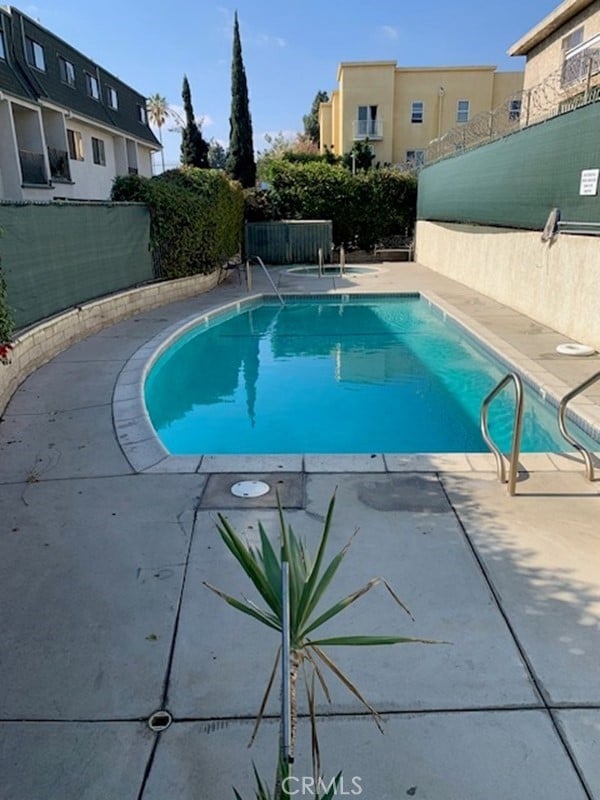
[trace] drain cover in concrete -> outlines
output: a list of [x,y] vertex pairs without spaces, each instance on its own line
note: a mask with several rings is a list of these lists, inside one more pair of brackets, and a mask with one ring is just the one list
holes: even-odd
[[[215,508],[221,510],[228,508],[276,508],[278,495],[284,508],[302,508],[304,496],[303,487],[303,475],[299,473],[257,473],[247,472],[245,473],[216,473],[210,475],[201,502],[201,508]],[[232,487],[237,484],[247,484],[260,483],[268,487],[267,491],[257,496],[248,494],[240,496],[232,493]]]
[[257,480],[247,480],[234,483],[231,488],[231,492],[234,496],[238,497],[257,498],[269,492],[270,488],[266,482]]

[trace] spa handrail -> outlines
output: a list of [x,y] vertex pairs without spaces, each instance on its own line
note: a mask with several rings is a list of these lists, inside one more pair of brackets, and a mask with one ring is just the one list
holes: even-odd
[[567,429],[565,417],[568,403],[575,397],[600,379],[600,371],[599,371],[567,393],[560,401],[558,413],[558,423],[560,432],[567,442],[576,448],[582,455],[585,465],[585,476],[588,481],[594,481],[594,468],[593,459],[591,453],[572,436]]
[[[516,490],[516,483],[518,472],[523,411],[523,385],[520,376],[515,373],[508,373],[484,399],[482,403],[480,421],[482,435],[486,443],[495,456],[497,468],[498,479],[503,483],[508,483],[508,491],[510,495],[514,495]],[[515,387],[515,411],[512,443],[509,461],[509,470],[507,479],[503,454],[490,437],[488,426],[488,409],[492,400],[512,381]]]

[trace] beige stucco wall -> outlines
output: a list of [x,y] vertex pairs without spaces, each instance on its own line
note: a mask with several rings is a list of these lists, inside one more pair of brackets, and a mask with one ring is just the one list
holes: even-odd
[[528,89],[544,81],[548,80],[549,76],[561,70],[563,60],[562,40],[574,30],[582,25],[584,26],[583,40],[585,41],[600,33],[600,0],[597,0],[586,9],[577,14],[532,49],[528,54],[525,68],[524,89]]
[[77,341],[117,322],[142,312],[208,291],[217,285],[219,270],[207,275],[199,275],[157,283],[125,291],[86,303],[81,306],[50,318],[15,336],[10,364],[0,364],[0,414],[2,413],[15,390],[31,373]]
[[492,97],[492,108],[496,108],[508,99],[520,93],[523,87],[524,75],[523,71],[513,71],[511,72],[496,72],[494,75]]
[[323,153],[327,147],[331,149],[334,141],[332,123],[332,105],[331,100],[326,103],[320,103],[319,110],[319,116],[320,152]]
[[600,275],[597,237],[560,234],[551,245],[542,242],[540,232],[523,231],[461,224],[417,221],[416,259],[424,265],[519,311],[575,340],[600,350]]
[[[474,67],[470,68],[409,69],[401,68],[396,70],[394,133],[393,162],[398,163],[405,161],[407,150],[425,149],[433,139],[460,125],[457,121],[458,100],[469,100],[469,119],[482,112],[486,112],[493,108],[493,98],[496,75],[494,67]],[[412,101],[422,101],[424,105],[424,123],[411,123]],[[516,82],[512,76],[510,82],[520,88],[520,77]]]
[[352,149],[354,141],[353,123],[357,118],[357,106],[377,105],[377,119],[383,122],[383,137],[381,141],[369,140],[375,151],[376,161],[386,162],[392,160],[392,137],[394,113],[394,84],[395,62],[366,62],[362,64],[343,64],[340,69],[339,110],[340,128],[339,155]]

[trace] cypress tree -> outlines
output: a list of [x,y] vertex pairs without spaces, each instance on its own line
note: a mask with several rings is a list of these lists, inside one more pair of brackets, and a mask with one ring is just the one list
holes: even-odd
[[329,98],[327,92],[323,91],[318,91],[313,101],[310,111],[308,115],[303,116],[304,134],[307,139],[317,145],[319,145],[320,137],[319,114],[319,107],[322,102],[328,102]]
[[184,166],[191,166],[201,168],[208,168],[208,154],[209,146],[202,136],[200,129],[195,121],[191,98],[191,93],[188,80],[184,75],[182,92],[182,96],[186,120],[186,124],[182,131],[181,154],[181,164]]
[[253,187],[256,179],[256,166],[254,157],[252,125],[249,108],[249,102],[246,76],[242,58],[242,53],[237,14],[236,10],[234,20],[233,54],[232,61],[232,97],[230,123],[230,131],[229,150],[227,162],[227,170],[232,177],[240,182],[244,188]]

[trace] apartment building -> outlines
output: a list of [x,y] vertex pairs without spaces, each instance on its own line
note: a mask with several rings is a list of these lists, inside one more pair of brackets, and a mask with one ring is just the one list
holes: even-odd
[[17,9],[3,6],[0,10],[0,199],[19,200],[82,199],[108,199],[114,176],[134,173],[147,176],[152,174],[152,153],[160,150],[160,144],[149,127],[146,112],[146,98]]
[[509,56],[526,56],[524,80],[525,103],[528,93],[533,93],[538,86],[545,86],[544,94],[547,98],[549,91],[554,89],[559,111],[565,110],[581,101],[596,98],[589,98],[589,92],[600,85],[600,0],[565,0],[509,49]]
[[523,72],[500,72],[493,66],[399,67],[395,61],[347,62],[339,64],[336,87],[329,101],[320,105],[320,152],[328,148],[338,155],[350,151],[355,141],[367,141],[374,151],[376,163],[387,164],[423,163],[428,144],[450,130],[467,122],[482,112],[488,112],[506,102],[506,114],[519,119]]

